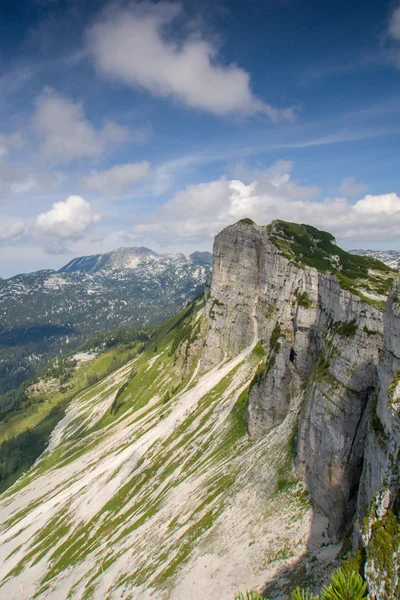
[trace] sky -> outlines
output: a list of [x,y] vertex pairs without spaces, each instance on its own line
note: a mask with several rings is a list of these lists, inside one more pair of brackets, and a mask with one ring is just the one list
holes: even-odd
[[98,0],[22,0],[0,4],[0,277],[47,268],[57,269],[76,256],[105,252],[123,246],[146,246],[160,252],[211,250],[214,234],[244,216],[261,225],[278,218],[312,225],[330,231],[344,248],[400,249],[400,2],[389,0],[357,2],[338,0],[143,0],[106,2]]

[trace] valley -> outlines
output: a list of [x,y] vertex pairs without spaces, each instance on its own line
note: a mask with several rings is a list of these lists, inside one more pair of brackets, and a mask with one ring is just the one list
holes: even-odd
[[6,394],[37,374],[50,358],[59,353],[68,354],[96,334],[121,328],[153,327],[172,315],[202,291],[210,271],[211,255],[207,253],[194,253],[188,258],[182,254],[170,255],[160,255],[146,248],[122,248],[106,254],[75,259],[57,272],[48,270],[18,275],[6,280],[0,280],[0,308],[2,315],[0,327],[0,406],[13,402],[14,396]]

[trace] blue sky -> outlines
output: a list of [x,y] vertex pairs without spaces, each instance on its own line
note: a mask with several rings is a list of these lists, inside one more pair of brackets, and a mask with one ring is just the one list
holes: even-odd
[[400,4],[393,2],[348,3],[343,1],[267,0],[210,0],[119,2],[43,0],[23,0],[17,3],[2,3],[0,26],[0,276],[7,277],[18,272],[60,267],[74,256],[106,251],[122,245],[145,245],[163,252],[211,249],[213,236],[225,226],[247,215],[262,225],[276,218],[310,223],[333,232],[343,247],[400,248]]

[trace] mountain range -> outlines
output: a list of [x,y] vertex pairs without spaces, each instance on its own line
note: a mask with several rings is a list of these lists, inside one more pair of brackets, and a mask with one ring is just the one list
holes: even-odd
[[202,291],[211,268],[211,254],[207,252],[195,252],[186,258],[183,254],[158,254],[149,249],[132,247],[119,249],[111,252],[74,259],[58,271],[46,270],[16,276],[0,281],[0,309],[2,316],[0,327],[0,393],[12,389],[37,372],[56,352],[68,353],[90,337],[97,333],[123,327],[144,327],[161,322],[173,314]]
[[[400,596],[400,484],[400,282],[398,273],[373,257],[352,255],[338,247],[333,236],[310,226],[277,221],[263,227],[245,219],[223,230],[215,239],[211,277],[204,293],[157,329],[144,344],[139,340],[68,356],[63,364],[57,360],[27,390],[27,407],[12,414],[0,426],[0,481],[7,489],[0,498],[0,595],[12,599],[128,600],[233,599],[251,589],[260,591],[263,598],[288,598],[297,585],[309,589],[292,598],[313,598],[332,577],[331,594],[319,598],[363,598],[366,585],[370,600],[397,600]],[[339,591],[352,586],[358,586],[358,595]],[[261,599],[256,592],[246,597]]]
[[350,253],[356,254],[361,256],[365,256],[375,258],[383,262],[392,268],[396,270],[400,271],[400,250],[374,250],[366,249],[368,250],[360,249],[355,249],[350,251]]

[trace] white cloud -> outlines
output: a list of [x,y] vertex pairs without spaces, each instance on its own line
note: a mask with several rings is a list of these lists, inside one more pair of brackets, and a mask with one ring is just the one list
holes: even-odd
[[0,198],[3,199],[15,194],[22,194],[38,187],[48,187],[52,186],[56,178],[56,173],[43,173],[38,172],[33,173],[29,170],[16,164],[12,161],[8,159],[8,154],[13,151],[22,149],[25,144],[25,139],[19,131],[9,134],[0,134]]
[[64,201],[55,202],[50,211],[39,214],[32,225],[34,237],[41,240],[45,239],[62,240],[77,240],[83,238],[86,234],[99,220],[102,216],[94,213],[89,203],[79,196],[71,195]]
[[82,178],[81,183],[84,187],[97,190],[103,193],[112,195],[115,194],[117,195],[122,193],[131,186],[141,179],[148,177],[152,174],[150,163],[146,161],[138,163],[129,163],[118,165],[104,171],[93,170],[88,176]]
[[388,193],[390,194],[374,195],[367,195],[362,199],[357,202],[354,206],[355,211],[362,214],[373,215],[387,215],[400,216],[400,200],[396,193]]
[[101,218],[101,215],[95,213],[89,203],[80,196],[71,195],[64,201],[55,202],[49,211],[40,213],[37,217],[25,222],[9,219],[8,223],[0,230],[0,242],[7,242],[12,243],[18,241],[40,247],[47,253],[54,254],[68,254],[70,250],[70,244],[74,245],[78,242],[84,241]]
[[171,40],[169,33],[183,13],[181,5],[165,1],[156,4],[146,1],[131,3],[128,8],[114,8],[103,14],[102,18],[89,28],[86,36],[88,48],[99,71],[105,75],[132,87],[142,87],[155,96],[175,98],[189,107],[220,115],[238,113],[244,115],[265,114],[275,121],[282,118],[292,120],[294,116],[293,109],[277,109],[255,97],[251,90],[249,74],[243,69],[234,64],[227,65],[218,59],[216,47],[202,37],[200,31],[196,31],[179,42]]
[[37,188],[48,188],[53,186],[57,178],[57,173],[31,173],[26,169],[0,160],[0,198],[7,198],[11,195],[19,194],[23,194]]
[[259,224],[267,224],[276,219],[305,223],[330,231],[339,238],[366,239],[370,242],[381,239],[390,240],[398,240],[398,233],[400,226],[400,198],[394,193],[374,196],[368,195],[352,205],[346,198],[327,198],[323,201],[318,201],[319,188],[298,185],[290,179],[290,163],[281,162],[264,172],[258,172],[257,178],[247,184],[240,180],[228,180],[224,177],[218,180],[191,186],[177,193],[162,208],[152,212],[135,224],[133,230],[138,239],[144,240],[150,244],[154,241],[166,245],[178,242],[197,242],[210,239],[224,227],[244,217],[250,217]]
[[357,183],[354,177],[347,177],[342,180],[339,189],[341,194],[345,196],[350,196],[350,197],[359,195],[363,193],[367,190],[368,186],[361,183]]
[[32,123],[33,129],[41,140],[41,151],[45,157],[61,162],[67,163],[72,160],[90,156],[100,155],[106,148],[108,144],[115,144],[123,142],[129,139],[129,134],[124,128],[113,122],[108,122],[101,129],[96,130],[92,123],[85,118],[84,111],[82,103],[76,103],[56,93],[50,89],[46,89],[38,98],[36,102],[36,110],[33,116]]
[[7,226],[0,229],[0,242],[15,240],[19,238],[23,234],[26,229],[26,223],[20,221],[12,223]]
[[22,132],[17,132],[10,134],[0,134],[0,159],[4,157],[11,150],[20,150],[25,145],[25,141],[21,133]]
[[389,34],[393,39],[400,40],[400,7],[399,5],[392,13],[389,22]]
[[11,193],[16,194],[23,193],[30,190],[34,189],[38,185],[37,181],[33,175],[28,175],[26,178],[19,181],[15,181],[11,183],[10,188]]

